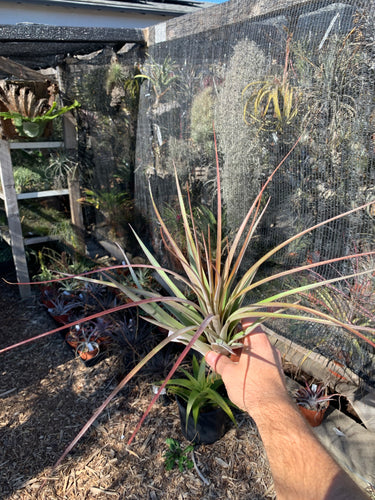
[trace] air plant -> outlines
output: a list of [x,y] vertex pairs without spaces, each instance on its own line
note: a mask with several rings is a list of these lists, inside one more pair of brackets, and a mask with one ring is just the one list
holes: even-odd
[[[218,157],[217,162],[217,221],[215,235],[208,230],[207,237],[197,231],[189,196],[186,207],[176,173],[176,182],[180,211],[184,226],[186,255],[181,250],[163,220],[151,194],[152,202],[165,245],[178,261],[183,270],[180,274],[162,267],[137,234],[136,237],[150,264],[127,265],[92,271],[75,277],[84,280],[98,282],[119,289],[131,300],[127,303],[73,322],[69,326],[132,307],[137,307],[143,311],[145,319],[154,325],[166,329],[170,334],[148,353],[124,378],[97,410],[66,449],[54,467],[58,466],[110,402],[137,372],[158,352],[171,341],[178,341],[185,346],[127,443],[130,444],[154,403],[191,348],[204,355],[212,349],[227,356],[235,349],[242,346],[241,339],[250,333],[260,324],[271,318],[305,321],[341,327],[375,347],[375,343],[361,333],[359,326],[355,327],[316,308],[289,301],[292,297],[349,277],[345,276],[302,285],[292,289],[283,289],[269,297],[251,302],[250,292],[274,280],[336,262],[357,257],[358,254],[318,262],[314,262],[258,279],[257,274],[260,267],[278,252],[294,241],[324,225],[375,203],[373,201],[314,225],[291,237],[266,253],[240,276],[241,266],[246,250],[251,242],[268,204],[263,202],[264,192],[276,172],[295,148],[297,142],[287,155],[273,171],[255,199],[232,241],[222,242],[222,207]],[[164,285],[167,295],[143,288],[139,282],[133,268],[147,268],[155,271]],[[118,282],[110,273],[112,268],[128,267],[134,280],[134,287]],[[21,343],[1,349],[0,353],[61,330],[57,328]],[[240,322],[249,317],[255,320],[244,329],[239,328]],[[90,273],[100,273],[101,280],[90,277]],[[371,255],[375,252],[368,252],[361,255]]]
[[145,79],[149,81],[155,94],[155,101],[154,106],[156,108],[162,98],[173,85],[177,83],[178,77],[175,72],[175,64],[168,55],[161,64],[155,61],[152,56],[148,55],[149,61],[143,69],[143,73],[135,75],[134,79]]
[[287,40],[284,67],[282,77],[275,75],[271,75],[263,80],[251,82],[245,86],[242,92],[244,100],[243,119],[248,126],[254,121],[260,125],[260,130],[273,131],[281,131],[294,120],[298,113],[298,103],[300,96],[297,88],[293,87],[290,82],[290,72],[291,68],[290,57],[290,51],[291,35]]
[[48,307],[48,311],[54,316],[58,316],[67,314],[72,312],[72,310],[79,308],[82,304],[76,300],[67,300],[65,295],[60,295],[50,300],[51,305]]
[[319,411],[327,408],[329,401],[336,395],[327,395],[327,387],[322,384],[311,384],[305,383],[305,387],[302,387],[295,392],[295,398],[298,405],[306,408],[310,410]]
[[[365,258],[356,258],[351,261],[351,265],[353,272],[350,278],[345,277],[336,285],[332,284],[328,284],[322,288],[318,288],[307,293],[300,293],[301,297],[306,303],[311,304],[318,308],[322,311],[348,324],[352,325],[356,328],[360,327],[363,334],[368,336],[371,340],[375,340],[375,294],[374,290],[375,278],[375,274],[373,270],[374,262],[370,255]],[[324,277],[317,273],[311,270],[309,278],[310,282],[324,281]],[[337,275],[343,277],[342,273],[335,270]]]

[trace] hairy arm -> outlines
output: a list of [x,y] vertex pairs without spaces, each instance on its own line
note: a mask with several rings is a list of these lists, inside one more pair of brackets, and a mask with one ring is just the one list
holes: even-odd
[[222,376],[230,399],[238,406],[249,413],[257,424],[269,460],[278,500],[364,500],[368,498],[334,460],[315,437],[287,392],[279,353],[270,343],[266,335],[258,328],[244,340],[244,347],[238,363],[234,363],[228,358],[211,351],[206,356],[207,363]]

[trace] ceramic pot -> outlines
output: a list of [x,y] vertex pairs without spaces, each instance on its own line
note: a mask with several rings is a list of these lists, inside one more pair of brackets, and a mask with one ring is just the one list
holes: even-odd
[[188,423],[186,428],[186,402],[177,396],[176,396],[179,412],[181,424],[181,429],[184,436],[187,440],[196,444],[211,444],[219,440],[225,434],[226,423],[228,420],[226,413],[220,408],[211,408],[207,411],[201,411],[198,417],[196,428],[195,426],[193,416],[189,415]]
[[318,411],[306,408],[306,407],[299,405],[298,406],[301,413],[308,422],[309,423],[311,427],[315,427],[319,426],[322,422],[325,413],[329,405],[329,400],[326,407],[319,410]]

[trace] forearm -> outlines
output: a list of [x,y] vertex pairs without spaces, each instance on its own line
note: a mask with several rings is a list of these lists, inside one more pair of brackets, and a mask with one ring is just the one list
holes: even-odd
[[292,401],[285,398],[280,401],[266,405],[261,412],[254,416],[268,456],[278,500],[355,500],[353,499],[364,500],[368,498],[343,470],[341,469],[315,437]]
[[235,363],[211,350],[206,356],[209,365],[222,376],[230,398],[235,404],[250,414],[257,424],[269,460],[278,500],[364,500],[369,499],[334,460],[315,437],[294,403],[288,394],[279,353],[272,346],[263,332],[255,332],[244,339],[244,344],[239,361]]

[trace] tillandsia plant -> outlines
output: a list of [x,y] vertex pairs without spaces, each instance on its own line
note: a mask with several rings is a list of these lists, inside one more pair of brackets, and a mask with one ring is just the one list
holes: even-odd
[[248,126],[251,122],[255,122],[259,124],[259,130],[276,131],[282,131],[285,127],[291,123],[298,113],[298,108],[299,94],[297,89],[291,85],[290,72],[291,72],[290,51],[291,36],[288,36],[286,44],[286,50],[284,66],[282,77],[275,75],[271,75],[263,80],[251,82],[244,87],[242,94],[244,99],[243,118]]
[[142,74],[138,74],[133,78],[145,79],[151,82],[152,88],[155,94],[155,100],[154,107],[157,107],[162,98],[171,88],[178,81],[178,77],[175,72],[175,64],[168,55],[161,64],[155,61],[152,56],[148,55],[149,61],[142,70]]
[[310,410],[319,411],[326,408],[328,406],[328,402],[335,396],[335,394],[329,395],[327,393],[327,387],[322,384],[310,384],[306,383],[304,388],[303,386],[295,392],[295,399],[298,405],[306,408]]
[[[144,318],[151,323],[168,331],[169,335],[147,354],[124,378],[97,410],[62,454],[55,467],[62,461],[110,402],[137,372],[158,352],[171,341],[177,341],[185,345],[175,364],[152,400],[129,440],[130,444],[154,403],[191,348],[204,355],[212,349],[227,356],[235,349],[242,346],[241,339],[252,332],[258,325],[271,318],[302,321],[341,327],[375,347],[375,343],[361,333],[361,327],[350,325],[315,308],[291,301],[292,296],[348,278],[343,276],[333,279],[304,284],[293,289],[283,289],[266,298],[252,302],[249,293],[274,280],[343,260],[355,258],[358,254],[335,258],[319,262],[315,262],[278,272],[258,279],[257,272],[271,257],[291,243],[328,223],[374,204],[375,200],[307,228],[268,251],[242,274],[241,265],[246,251],[254,236],[268,204],[263,202],[264,192],[274,175],[295,148],[297,142],[271,174],[256,197],[233,239],[224,244],[222,237],[222,206],[218,155],[216,155],[217,183],[217,215],[216,234],[205,236],[197,231],[189,196],[186,208],[177,175],[176,183],[181,215],[184,224],[186,256],[181,250],[162,219],[151,193],[152,202],[160,227],[165,245],[178,260],[183,271],[179,274],[161,266],[138,235],[135,236],[149,261],[148,265],[143,264],[118,266],[92,271],[75,277],[88,281],[99,282],[119,289],[131,300],[127,303],[70,323],[67,327],[130,307],[139,307],[144,313]],[[138,281],[133,268],[148,268],[155,271],[164,285],[167,295],[143,288]],[[121,283],[110,275],[112,269],[128,267],[134,279],[134,288]],[[62,328],[58,328],[0,350],[0,354],[21,345],[52,334]],[[242,321],[250,317],[254,320],[245,329],[238,328]],[[102,279],[89,277],[93,273],[100,274]],[[374,255],[374,250],[361,255]],[[72,279],[71,275],[61,279]]]
[[236,425],[236,422],[230,406],[230,401],[225,397],[220,394],[219,389],[223,386],[223,382],[220,376],[211,372],[206,373],[206,364],[203,357],[200,364],[194,355],[192,361],[192,373],[180,368],[184,378],[169,379],[167,383],[167,391],[179,397],[186,402],[186,428],[187,430],[189,416],[192,415],[196,427],[200,412],[203,408],[212,407],[220,407]]

